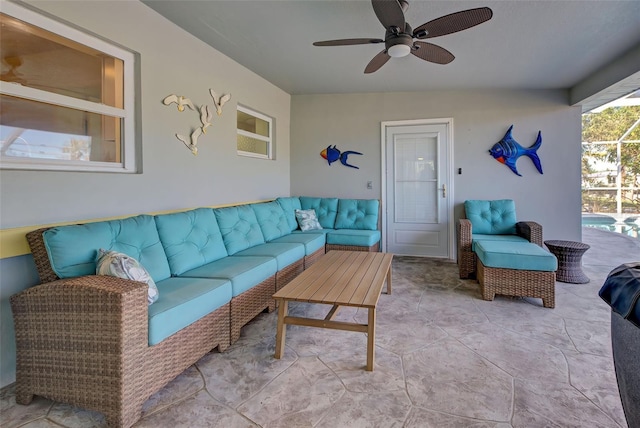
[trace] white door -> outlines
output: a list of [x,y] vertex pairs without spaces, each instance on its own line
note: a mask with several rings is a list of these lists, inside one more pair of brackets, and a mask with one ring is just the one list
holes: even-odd
[[450,257],[449,199],[450,195],[449,170],[449,127],[447,123],[398,126],[387,126],[385,142],[386,188],[386,251],[395,254],[446,258]]

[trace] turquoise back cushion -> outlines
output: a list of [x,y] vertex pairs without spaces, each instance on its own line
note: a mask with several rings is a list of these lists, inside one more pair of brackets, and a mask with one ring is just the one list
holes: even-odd
[[335,223],[335,229],[377,230],[378,223],[379,201],[374,199],[370,200],[340,199],[338,202],[338,210]]
[[248,205],[243,205],[225,208],[218,208],[214,210],[227,252],[229,256],[253,246],[266,243],[253,209]]
[[298,228],[298,224],[296,220],[295,213],[296,209],[300,210],[301,209],[300,199],[297,197],[287,197],[283,198],[277,198],[276,201],[281,207],[283,209],[290,231],[294,231]]
[[468,200],[464,202],[466,216],[472,224],[472,230],[473,234],[516,234],[516,214],[514,201],[509,199],[502,200]]
[[44,232],[43,237],[53,271],[61,278],[66,278],[96,274],[96,258],[99,248],[123,253],[137,260],[149,273],[156,283],[170,276],[169,264],[159,237],[153,216],[147,215],[140,215],[120,220],[107,221],[77,225],[54,227]]
[[269,203],[252,204],[251,206],[256,216],[259,225],[263,234],[264,238],[267,242],[290,233],[291,230],[284,211],[277,202],[267,202]]
[[319,222],[323,228],[333,229],[335,226],[335,222],[338,209],[338,198],[325,198],[303,197],[299,197],[302,210],[314,209]]
[[155,219],[160,239],[166,253],[172,275],[179,275],[184,272],[227,256],[227,252],[223,240],[213,209],[209,208],[201,208],[190,211],[156,216]]

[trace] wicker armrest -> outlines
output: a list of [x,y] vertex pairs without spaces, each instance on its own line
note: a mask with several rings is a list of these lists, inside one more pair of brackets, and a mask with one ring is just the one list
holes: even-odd
[[[129,341],[140,337],[146,345],[147,341],[148,319],[147,284],[109,276],[92,275],[54,281],[29,288],[11,297],[11,303],[15,324],[16,338],[18,342],[23,339],[41,337],[37,340],[52,340],[66,346],[97,347],[102,352],[119,352],[123,349],[107,349],[111,346],[128,346]],[[94,336],[89,341],[80,336]],[[123,343],[125,335],[127,344]]]
[[466,219],[460,219],[458,223],[458,249],[462,251],[471,251],[472,247],[472,225],[470,220]]
[[542,235],[542,227],[539,223],[531,221],[524,221],[516,223],[516,231],[517,235],[522,237],[533,243],[538,245],[542,247],[543,240]]
[[[20,404],[28,404],[34,394],[92,409],[108,412],[98,405],[100,394],[117,398],[123,395],[122,383],[124,378],[137,376],[144,383],[145,363],[145,353],[148,346],[148,321],[147,284],[108,276],[94,275],[54,281],[29,288],[10,298],[15,327],[17,358],[16,376],[17,380],[16,399]],[[126,391],[129,400],[141,391],[135,387]]]

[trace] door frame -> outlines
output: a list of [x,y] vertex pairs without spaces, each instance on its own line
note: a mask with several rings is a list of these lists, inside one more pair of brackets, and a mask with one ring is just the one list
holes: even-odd
[[447,178],[449,186],[448,190],[449,196],[446,209],[447,209],[449,220],[448,231],[449,249],[448,260],[455,260],[456,243],[455,241],[454,206],[454,161],[453,157],[454,151],[453,118],[436,118],[432,119],[425,119],[390,121],[381,121],[381,224],[382,228],[381,233],[381,251],[386,252],[387,246],[386,240],[387,224],[387,212],[386,199],[387,187],[386,140],[387,128],[400,126],[445,124],[448,134],[448,143],[446,149],[446,153],[448,161],[448,171]]

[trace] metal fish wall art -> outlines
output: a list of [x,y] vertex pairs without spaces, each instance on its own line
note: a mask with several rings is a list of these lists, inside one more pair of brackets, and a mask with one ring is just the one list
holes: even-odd
[[521,176],[516,167],[516,163],[519,157],[526,156],[530,158],[540,174],[543,174],[541,163],[537,153],[542,143],[541,131],[538,132],[537,138],[534,144],[528,148],[522,147],[518,142],[513,139],[512,134],[513,125],[511,125],[503,138],[492,147],[489,151],[490,155],[498,161],[508,166],[516,175]]
[[342,152],[334,146],[330,145],[319,154],[325,159],[326,159],[329,165],[338,160],[345,166],[357,169],[359,169],[359,167],[352,165],[347,162],[349,155],[362,155],[362,153],[354,151],[348,151]]

